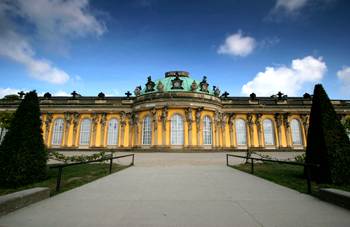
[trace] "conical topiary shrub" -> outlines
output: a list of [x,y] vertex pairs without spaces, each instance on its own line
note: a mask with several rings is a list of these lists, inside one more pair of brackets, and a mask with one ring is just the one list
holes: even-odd
[[321,84],[315,85],[313,100],[310,117],[310,125],[308,133],[308,137],[305,162],[308,163],[319,164],[321,167],[311,169],[311,178],[317,182],[338,184],[339,185],[348,184],[350,183],[350,142],[343,126],[340,121],[334,108],[331,102]]
[[15,114],[15,116],[5,137],[0,147],[0,187],[5,188],[16,188],[23,185],[41,181],[47,178],[46,155],[45,147],[43,139],[41,124],[39,103],[37,95],[35,91],[31,91],[25,95],[25,97],[21,102]]

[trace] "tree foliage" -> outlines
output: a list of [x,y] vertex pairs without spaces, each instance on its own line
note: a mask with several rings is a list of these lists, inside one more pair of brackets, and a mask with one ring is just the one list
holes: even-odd
[[11,95],[6,95],[2,98],[5,99],[20,99],[20,97],[18,95],[14,94],[9,94]]
[[43,138],[42,124],[40,118],[41,113],[40,111],[38,98],[35,91],[31,91],[25,95],[25,97],[19,105],[9,129],[0,147],[0,186],[6,188],[16,188],[23,185],[41,181],[47,178],[46,157],[46,153]]
[[331,102],[321,84],[315,85],[313,100],[310,117],[310,125],[308,133],[308,145],[306,151],[306,163],[320,164],[320,167],[311,169],[311,178],[317,182],[330,183],[341,185],[350,183],[350,141],[347,135],[344,127],[341,123]]
[[2,128],[9,129],[11,123],[14,118],[14,114],[11,112],[7,111],[5,112],[0,112],[0,127]]

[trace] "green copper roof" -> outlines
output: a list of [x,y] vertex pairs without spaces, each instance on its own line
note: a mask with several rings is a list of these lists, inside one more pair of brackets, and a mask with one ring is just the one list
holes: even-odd
[[213,90],[208,87],[208,91],[210,92],[206,92],[200,91],[201,87],[200,86],[201,81],[187,77],[179,77],[179,79],[183,81],[182,84],[183,89],[171,89],[173,86],[172,80],[173,80],[177,77],[173,76],[170,77],[162,78],[163,79],[159,79],[152,81],[155,83],[154,90],[156,91],[152,91],[146,92],[146,87],[145,87],[141,90],[140,95],[155,93],[159,92],[157,88],[159,81],[161,81],[164,86],[162,92],[192,92],[191,86],[193,82],[194,81],[195,81],[198,87],[194,92],[206,94],[214,95],[214,94]]

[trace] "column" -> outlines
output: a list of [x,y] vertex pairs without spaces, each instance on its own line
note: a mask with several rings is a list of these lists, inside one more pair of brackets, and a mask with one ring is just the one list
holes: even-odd
[[100,122],[101,126],[101,134],[100,147],[104,147],[104,143],[105,127],[106,123],[107,113],[101,113],[101,118]]
[[99,115],[97,113],[93,113],[92,115],[91,113],[92,120],[93,136],[92,147],[95,147],[96,145],[95,146],[96,142],[96,136],[97,126],[99,119]]
[[234,145],[234,119],[236,118],[236,114],[235,113],[231,113],[229,119],[229,123],[230,137],[231,147],[233,148],[237,148]]
[[120,119],[121,131],[121,136],[120,147],[124,147],[124,136],[125,132],[126,120],[126,113],[124,111],[120,111],[119,113],[120,117],[121,121]]
[[223,113],[222,116],[221,125],[223,137],[223,148],[226,148],[226,130],[227,118],[227,114]]
[[197,147],[202,147],[201,143],[200,145],[200,140],[201,124],[201,112],[203,111],[204,107],[200,107],[196,109],[195,115],[196,121],[197,137]]
[[306,140],[308,136],[308,130],[309,126],[308,119],[309,118],[308,115],[304,114],[301,115],[301,116],[304,127],[305,136]]
[[69,130],[71,124],[73,119],[72,114],[68,112],[66,112],[64,113],[65,123],[65,134],[64,143],[64,147],[67,147],[68,140]]
[[248,122],[247,123],[249,127],[250,134],[251,146],[253,148],[255,147],[254,142],[254,123],[252,119],[252,115],[250,114],[248,114],[247,117]]
[[51,113],[49,113],[46,115],[45,126],[46,124],[45,133],[45,143],[49,148],[48,142],[48,138],[50,130],[50,127],[52,120],[53,117]]
[[216,144],[215,148],[219,148],[220,147],[219,136],[218,137],[219,132],[220,120],[220,115],[221,113],[217,110],[215,110],[214,113],[215,130],[215,138]]
[[134,111],[136,112],[133,112],[134,129],[134,133],[135,137],[134,142],[134,147],[136,148],[140,147],[139,142],[139,135],[140,119],[140,115],[138,111]]
[[188,135],[189,147],[192,147],[192,126],[193,122],[192,109],[190,107],[186,107],[185,110],[186,121],[188,125]]
[[81,118],[81,114],[76,112],[74,113],[73,128],[73,136],[72,147],[76,147],[76,136],[79,123],[79,122]]
[[166,147],[166,126],[169,109],[168,106],[164,106],[162,110],[161,120],[162,122],[162,147]]
[[261,119],[262,115],[263,114],[259,113],[256,115],[256,119],[255,124],[257,125],[258,137],[259,143],[259,147],[261,148],[263,147],[262,142],[262,134]]
[[285,128],[287,143],[287,147],[291,148],[289,147],[291,147],[290,138],[290,132],[289,134],[290,127],[289,118],[292,116],[290,115],[292,114],[288,113],[286,114],[285,114],[283,119]]
[[282,132],[281,128],[282,124],[282,118],[281,114],[277,113],[276,113],[275,117],[277,128],[278,133],[279,147],[282,148],[283,148],[282,139]]
[[153,135],[154,139],[154,147],[157,147],[157,143],[158,129],[158,121],[159,117],[157,112],[154,106],[151,110],[150,108],[150,111],[153,116],[153,121],[154,137]]
[[128,117],[129,133],[129,140],[128,147],[131,148],[132,146],[132,138],[133,124],[133,120],[132,113],[128,112],[130,113],[126,113],[127,118]]

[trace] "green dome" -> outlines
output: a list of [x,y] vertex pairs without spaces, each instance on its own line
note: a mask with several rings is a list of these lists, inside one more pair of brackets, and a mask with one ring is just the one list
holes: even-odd
[[208,92],[206,92],[200,91],[201,87],[200,86],[201,81],[187,77],[179,77],[179,79],[183,81],[182,84],[183,89],[171,89],[173,86],[172,79],[173,81],[176,77],[174,76],[168,76],[168,77],[160,79],[154,80],[155,85],[154,87],[154,91],[145,92],[147,91],[146,87],[145,87],[141,90],[140,95],[155,93],[160,92],[157,88],[158,85],[160,81],[164,86],[162,92],[192,92],[191,86],[194,80],[198,87],[194,92],[206,94],[215,95],[214,94],[213,90],[208,87]]

